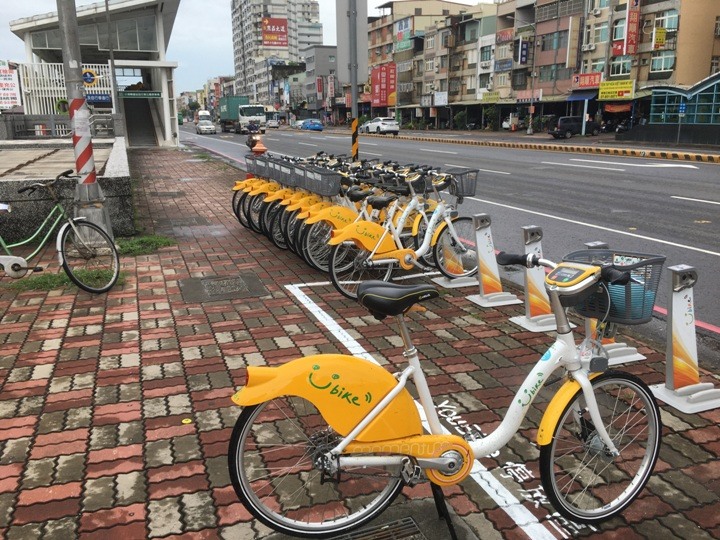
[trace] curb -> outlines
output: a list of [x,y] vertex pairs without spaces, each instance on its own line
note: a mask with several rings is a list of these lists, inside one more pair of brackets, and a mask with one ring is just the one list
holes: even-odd
[[[392,138],[407,140],[478,146],[513,148],[522,149],[607,155],[615,156],[651,158],[684,161],[720,164],[720,154],[673,151],[630,149],[615,147],[602,148],[580,145],[567,145],[536,143],[521,143],[502,141],[453,140],[436,137],[419,137],[399,135]],[[384,138],[391,138],[385,135],[363,134],[363,137]]]

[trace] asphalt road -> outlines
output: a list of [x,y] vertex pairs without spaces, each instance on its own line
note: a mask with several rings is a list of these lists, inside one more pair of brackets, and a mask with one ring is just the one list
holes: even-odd
[[[543,228],[543,256],[556,260],[573,251],[583,249],[586,242],[603,241],[614,249],[666,255],[666,267],[686,263],[697,270],[699,278],[694,290],[695,314],[698,323],[700,365],[720,369],[720,307],[717,302],[720,280],[716,267],[720,259],[720,170],[719,165],[638,158],[538,151],[373,137],[360,137],[360,158],[395,159],[400,162],[437,165],[443,168],[475,168],[480,170],[477,197],[466,199],[460,210],[463,215],[488,214],[492,219],[492,233],[496,249],[518,252],[523,250],[522,226],[534,225]],[[266,133],[264,143],[272,153],[304,156],[323,150],[330,153],[350,153],[350,134],[334,132],[305,132],[283,129]],[[232,134],[197,136],[189,125],[181,128],[181,142],[201,146],[230,160],[242,163],[247,150],[244,136]],[[662,315],[670,299],[670,273],[665,269],[656,305],[661,319],[637,329],[662,344],[666,335]],[[519,271],[505,275],[517,283],[523,282]]]

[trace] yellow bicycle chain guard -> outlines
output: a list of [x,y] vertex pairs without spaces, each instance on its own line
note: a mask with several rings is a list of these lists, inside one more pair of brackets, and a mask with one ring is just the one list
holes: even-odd
[[[543,446],[551,443],[555,428],[570,401],[581,388],[580,384],[573,380],[568,380],[563,385],[555,394],[548,405],[539,425],[537,436],[537,441],[539,446]],[[594,373],[589,375],[590,380],[600,375],[599,373]]]
[[[342,436],[346,436],[397,384],[397,380],[385,369],[367,360],[352,356],[335,354],[324,354],[300,358],[277,367],[247,366],[247,384],[232,397],[233,402],[242,406],[256,405],[282,396],[298,396],[311,402],[330,426]],[[374,442],[413,436],[422,434],[421,421],[412,397],[404,387],[400,392],[358,436],[355,440],[361,442]]]
[[386,230],[384,227],[376,223],[363,220],[351,224],[338,231],[334,231],[332,236],[328,243],[330,245],[335,245],[351,239],[357,245],[368,251],[375,251],[376,254],[384,254],[398,249],[391,235],[385,234]]
[[388,259],[392,259],[396,260],[403,270],[412,270],[415,266],[412,261],[417,260],[417,255],[414,249],[408,248],[387,252],[377,253],[373,255],[372,260]]

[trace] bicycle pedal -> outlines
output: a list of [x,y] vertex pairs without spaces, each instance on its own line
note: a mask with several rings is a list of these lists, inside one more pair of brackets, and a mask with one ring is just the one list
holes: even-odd
[[43,272],[43,267],[38,267],[40,266],[32,268],[30,269],[34,272]]
[[414,486],[419,482],[422,472],[421,468],[417,465],[412,462],[411,459],[406,457],[407,458],[403,458],[400,472],[403,479],[404,483],[410,487]]

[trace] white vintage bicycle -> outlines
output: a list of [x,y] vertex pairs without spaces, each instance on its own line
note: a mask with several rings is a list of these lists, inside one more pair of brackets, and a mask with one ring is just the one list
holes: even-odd
[[[358,301],[377,318],[396,316],[408,366],[395,376],[376,364],[360,358],[334,354],[317,355],[298,359],[278,367],[247,367],[247,384],[232,399],[243,408],[232,433],[228,456],[231,480],[239,499],[256,518],[273,529],[291,535],[320,538],[336,536],[376,518],[398,494],[404,485],[414,485],[425,476],[436,486],[451,486],[468,477],[475,459],[498,451],[515,435],[541,387],[560,369],[565,380],[548,404],[537,433],[542,484],[552,505],[564,516],[576,522],[594,524],[618,515],[638,496],[651,475],[659,453],[661,434],[660,411],[648,386],[632,374],[609,370],[607,357],[592,355],[598,347],[587,339],[577,346],[564,307],[589,302],[606,310],[605,319],[612,320],[614,309],[637,314],[636,304],[655,296],[660,269],[640,262],[626,268],[566,261],[558,264],[532,255],[499,255],[498,263],[551,267],[545,283],[557,324],[557,339],[533,367],[510,404],[500,425],[489,436],[464,438],[444,433],[404,315],[420,302],[440,296],[432,285],[399,285],[378,281],[362,282],[358,288]],[[406,387],[409,380],[415,385],[419,407]],[[428,422],[430,434],[424,434],[418,407]]]

